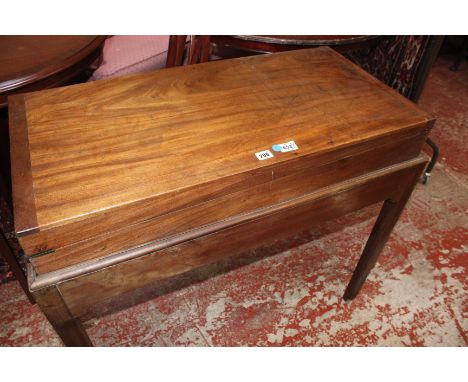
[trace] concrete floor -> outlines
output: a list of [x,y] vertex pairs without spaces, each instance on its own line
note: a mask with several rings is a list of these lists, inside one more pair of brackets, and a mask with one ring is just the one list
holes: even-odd
[[[441,157],[427,186],[419,185],[378,262],[359,296],[349,304],[342,301],[342,294],[377,214],[378,205],[324,224],[312,230],[244,255],[240,258],[210,267],[171,284],[160,285],[131,297],[110,302],[96,309],[101,317],[87,321],[84,325],[96,346],[307,346],[467,346],[468,324],[467,274],[468,264],[468,155],[468,63],[464,62],[457,73],[449,72],[450,58],[440,57],[432,72],[420,103],[423,108],[432,112],[439,118],[431,137],[440,145]],[[0,346],[60,346],[61,342],[37,307],[28,303],[16,281],[0,285]],[[136,302],[156,293],[162,295],[125,310],[118,310],[130,302]],[[207,279],[177,290],[173,286],[203,278]],[[245,265],[220,274],[220,270],[240,266]],[[216,277],[206,277],[218,272]]]

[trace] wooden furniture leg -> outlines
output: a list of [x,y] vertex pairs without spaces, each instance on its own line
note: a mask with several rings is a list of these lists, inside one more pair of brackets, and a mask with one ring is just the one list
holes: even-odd
[[39,306],[63,342],[67,346],[78,347],[93,346],[93,345],[79,319],[72,316],[57,286],[52,286],[34,292],[34,295]]
[[210,36],[191,36],[191,39],[189,49],[189,57],[188,64],[194,64],[208,62],[210,53]]
[[[195,64],[209,61],[210,49],[210,36],[206,36],[192,35],[188,44],[188,51],[187,64]],[[168,51],[166,63],[166,68],[177,66],[182,66],[184,63],[184,55],[187,39],[187,35],[170,35],[169,40]]]
[[370,272],[375,265],[380,253],[388,239],[415,187],[424,168],[424,167],[417,167],[413,177],[411,177],[408,185],[401,195],[397,200],[385,200],[381,210],[356,267],[351,279],[347,287],[343,297],[346,300],[351,300],[356,297]]
[[166,62],[166,68],[177,66],[182,66],[184,61],[184,52],[186,44],[187,36],[185,35],[171,35],[169,38],[168,50]]
[[15,277],[19,282],[30,302],[34,304],[35,302],[33,297],[29,291],[28,284],[24,273],[17,261],[5,237],[3,231],[0,234],[0,252],[8,264]]

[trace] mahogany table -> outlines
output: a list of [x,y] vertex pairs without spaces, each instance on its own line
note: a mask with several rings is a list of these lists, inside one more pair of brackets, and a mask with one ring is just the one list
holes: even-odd
[[344,299],[353,299],[358,293],[401,213],[427,162],[419,153],[434,120],[430,115],[329,48],[316,48],[200,64],[15,96],[10,99],[10,111],[15,231],[29,261],[28,272],[29,286],[39,305],[66,345],[92,345],[80,321],[93,306],[216,262],[280,237],[308,229],[313,225],[374,203],[383,202],[382,209],[344,294]]

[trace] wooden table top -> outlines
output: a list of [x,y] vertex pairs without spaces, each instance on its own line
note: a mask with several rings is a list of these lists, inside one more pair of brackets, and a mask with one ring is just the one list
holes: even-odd
[[[13,192],[17,233],[25,233],[61,225],[104,213],[122,206],[130,208],[142,201],[163,197],[169,204],[185,191],[222,190],[226,179],[253,183],[261,170],[275,176],[272,166],[292,159],[327,152],[426,123],[431,117],[396,92],[388,88],[329,48],[316,48],[160,70],[156,72],[41,91],[10,98]],[[298,145],[299,150],[276,154],[272,159],[259,161],[254,154],[292,140]]]
[[104,38],[103,36],[0,36],[0,93],[6,92],[34,81],[39,80],[74,63],[81,58],[86,56],[97,47],[101,44]]

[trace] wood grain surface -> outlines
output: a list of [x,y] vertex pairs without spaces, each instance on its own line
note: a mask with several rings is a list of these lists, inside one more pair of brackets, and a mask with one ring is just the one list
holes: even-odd
[[[329,155],[338,160],[359,147],[368,150],[387,137],[396,140],[411,132],[420,146],[422,133],[426,135],[433,119],[410,102],[328,48],[316,48],[270,55],[228,60],[91,83],[27,94],[14,104],[24,102],[25,126],[17,126],[16,130],[27,129],[30,154],[34,209],[29,209],[31,216],[18,215],[16,209],[28,202],[20,193],[14,193],[16,229],[29,254],[36,250],[57,249],[50,244],[69,245],[76,241],[103,234],[123,225],[131,225],[171,211],[273,181],[277,172],[292,171],[295,162],[302,163]],[[299,147],[297,151],[277,154],[269,160],[258,161],[254,153],[293,139]],[[21,142],[13,141],[12,154],[28,149]],[[25,234],[35,230],[38,239],[29,242]],[[17,169],[13,168],[13,184],[20,182]],[[72,242],[66,238],[71,231],[77,232]],[[13,115],[22,112],[18,106],[13,108]],[[417,156],[417,148],[410,154]]]
[[10,124],[10,145],[13,149],[11,155],[11,165],[14,172],[14,181],[12,185],[12,191],[15,196],[14,201],[14,207],[15,227],[16,231],[29,232],[37,230],[37,222],[35,206],[35,195],[34,193],[29,142],[29,138],[24,99],[20,96],[16,96],[10,100],[11,110],[9,114]]
[[[124,224],[104,234],[83,236],[83,231],[79,230],[65,237],[73,243],[63,246],[56,242],[48,242],[55,250],[47,255],[32,258],[36,273],[42,274],[80,263],[92,259],[101,257],[152,241],[184,232],[191,229],[269,206],[313,192],[328,185],[344,181],[417,156],[426,136],[419,134],[419,143],[413,136],[407,137],[403,140],[390,141],[376,148],[316,167],[312,161],[304,161],[288,167],[287,171],[277,170],[275,177],[268,181],[255,186],[231,193],[183,208],[159,215],[153,212],[154,217],[137,223],[128,225]],[[33,235],[23,238],[24,243],[33,244],[32,238],[38,239],[42,235]],[[40,249],[42,244],[36,244],[35,253]]]

